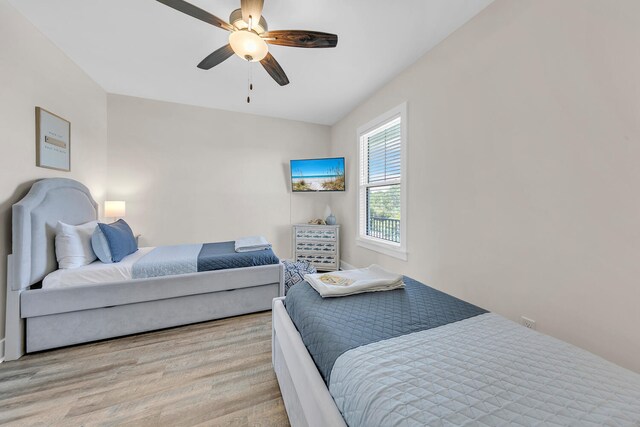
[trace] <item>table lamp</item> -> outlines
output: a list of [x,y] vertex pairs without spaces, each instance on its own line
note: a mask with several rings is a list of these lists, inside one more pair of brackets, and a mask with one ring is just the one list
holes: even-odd
[[126,205],[125,201],[105,201],[105,212],[104,214],[105,218],[111,218],[115,220],[124,217],[126,213]]

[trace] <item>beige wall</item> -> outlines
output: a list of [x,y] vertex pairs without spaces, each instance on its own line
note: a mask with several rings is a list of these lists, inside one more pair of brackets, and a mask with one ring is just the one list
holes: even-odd
[[154,245],[230,240],[247,235],[264,235],[273,242],[276,253],[282,257],[290,257],[291,237],[290,228],[291,222],[304,221],[322,215],[329,198],[326,194],[290,194],[289,189],[289,159],[328,156],[330,145],[330,128],[325,126],[115,95],[108,95],[109,143],[108,157],[109,167],[109,199],[127,201],[127,220],[136,231],[142,234],[141,245]]
[[[6,273],[6,257],[11,251],[11,205],[25,195],[34,179],[51,177],[65,177],[77,179],[89,186],[95,197],[101,199],[106,192],[107,142],[107,104],[106,93],[5,0],[0,0],[0,144],[3,153],[0,157],[0,281],[3,285],[0,294],[0,336],[4,337]],[[63,117],[71,122],[71,172],[61,172],[35,167],[35,106],[40,106]]]
[[[640,372],[640,194],[637,190],[640,177],[640,3],[636,0],[546,0],[526,1],[498,0],[332,128],[332,155],[347,155],[349,172],[348,192],[331,196],[339,222],[343,224],[343,259],[359,267],[376,262],[516,320],[523,314],[536,320],[539,330],[581,346],[626,367]],[[408,262],[403,262],[356,246],[357,142],[356,128],[404,101],[408,101]]]

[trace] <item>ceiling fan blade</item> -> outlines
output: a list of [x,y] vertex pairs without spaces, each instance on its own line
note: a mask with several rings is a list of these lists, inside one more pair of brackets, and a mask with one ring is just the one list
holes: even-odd
[[291,47],[310,48],[331,48],[336,47],[338,40],[338,35],[320,32],[299,30],[277,30],[265,32],[261,35],[267,43],[271,44]]
[[251,17],[253,27],[259,23],[263,8],[264,0],[241,0],[242,19],[248,24]]
[[202,21],[225,30],[231,31],[234,29],[231,25],[217,17],[183,0],[157,0],[157,1],[170,7]]
[[284,86],[290,83],[285,73],[279,64],[271,54],[267,52],[267,54],[260,62],[265,69],[269,74],[280,86]]
[[204,70],[208,70],[221,63],[227,59],[235,53],[229,44],[228,44],[220,48],[215,51],[202,60],[197,66],[199,68]]

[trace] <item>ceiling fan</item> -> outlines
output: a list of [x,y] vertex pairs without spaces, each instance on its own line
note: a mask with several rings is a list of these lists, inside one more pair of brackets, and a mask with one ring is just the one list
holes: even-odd
[[234,54],[250,62],[259,62],[276,82],[282,86],[287,85],[289,81],[281,66],[269,52],[268,44],[304,48],[331,48],[336,47],[338,40],[338,35],[320,32],[299,30],[284,30],[268,31],[267,23],[262,14],[264,0],[241,0],[241,8],[233,11],[229,18],[229,23],[183,0],[156,0],[159,2],[195,18],[230,32],[229,43],[210,54],[198,64],[198,68],[208,70],[224,61]]

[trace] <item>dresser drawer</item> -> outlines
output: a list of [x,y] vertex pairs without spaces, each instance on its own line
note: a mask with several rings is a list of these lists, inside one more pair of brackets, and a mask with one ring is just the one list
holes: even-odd
[[297,252],[304,252],[325,253],[336,254],[336,242],[311,241],[307,240],[297,241],[295,251]]
[[297,261],[306,261],[310,263],[315,266],[319,270],[329,270],[336,269],[336,261],[335,256],[331,255],[326,255],[305,253],[301,253],[297,255]]
[[336,229],[310,228],[296,228],[295,235],[296,239],[314,240],[329,241],[336,241]]

